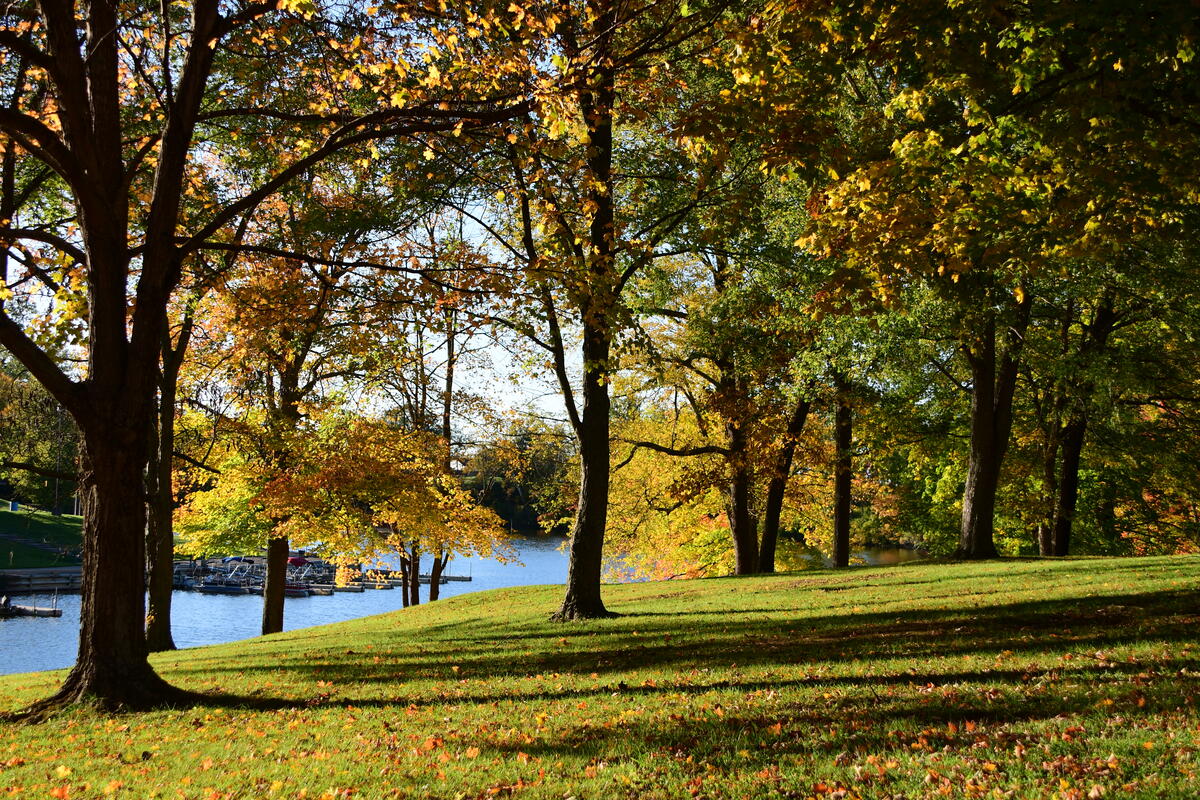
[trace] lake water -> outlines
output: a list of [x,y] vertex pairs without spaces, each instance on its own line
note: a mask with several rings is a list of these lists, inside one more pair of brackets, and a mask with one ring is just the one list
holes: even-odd
[[[56,603],[65,611],[61,618],[22,618],[0,619],[0,675],[70,667],[74,663],[78,646],[80,595],[59,595]],[[229,642],[258,636],[261,627],[262,597],[253,595],[212,595],[176,590],[172,603],[172,630],[175,643],[181,648]],[[441,586],[441,598],[490,589],[515,586],[566,583],[567,557],[560,538],[513,538],[521,563],[502,564],[490,559],[456,559],[447,567],[447,574],[472,576],[469,582],[451,581]],[[400,589],[285,599],[284,630],[298,629],[399,610],[403,605]],[[854,554],[856,562],[874,565],[901,563],[922,556],[912,550],[876,550]],[[15,604],[51,606],[52,598],[43,595],[13,595]],[[428,586],[422,586],[422,602],[427,599]]]
[[[0,619],[0,675],[70,667],[74,662],[78,647],[80,595],[59,595],[57,602],[64,612],[61,618],[22,618]],[[262,597],[251,595],[212,595],[177,590],[172,599],[172,633],[177,646],[183,648],[228,642],[258,636],[261,628]],[[488,559],[455,559],[446,570],[447,574],[472,576],[471,582],[451,581],[441,586],[441,598],[465,593],[512,586],[566,583],[567,559],[559,538],[523,538],[514,540],[521,563],[504,564]],[[397,610],[404,606],[399,588],[285,600],[284,629],[289,630],[342,621]],[[14,604],[49,606],[53,599],[43,595],[13,595]],[[427,599],[428,586],[422,586],[422,602]]]

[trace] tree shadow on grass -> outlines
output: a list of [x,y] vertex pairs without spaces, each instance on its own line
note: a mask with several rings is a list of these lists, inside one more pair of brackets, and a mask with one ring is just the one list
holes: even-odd
[[[342,697],[322,693],[286,701],[288,705],[420,706],[582,698],[611,693],[705,692],[733,687],[746,691],[785,687],[824,686],[892,688],[972,682],[989,686],[1027,686],[1032,682],[1071,679],[1100,681],[1125,680],[1148,669],[1141,664],[1105,660],[1103,650],[1150,640],[1173,644],[1197,642],[1196,592],[1161,592],[1091,597],[1070,602],[1040,601],[934,613],[919,612],[841,614],[809,618],[747,619],[721,612],[695,612],[684,637],[668,616],[649,613],[636,619],[637,635],[626,624],[563,637],[534,628],[499,640],[448,636],[458,625],[440,626],[441,640],[424,639],[422,652],[371,653],[380,663],[365,663],[362,650],[313,651],[296,658],[235,667],[205,666],[175,670],[179,674],[235,671],[248,676],[285,674],[285,683],[329,682]],[[797,679],[761,678],[775,668],[794,671],[812,665],[891,660],[927,660],[958,656],[1035,658],[1049,651],[1082,650],[1095,654],[1089,663],[1071,662],[1052,668],[1036,666],[961,671],[932,669],[893,671],[885,664],[872,676],[813,673]],[[505,693],[458,691],[430,700],[418,693],[372,696],[380,689],[415,681],[444,682],[454,689],[463,678],[527,678],[533,674],[560,674],[570,687],[548,693],[535,685]],[[660,669],[688,679],[632,689],[616,679],[619,674]],[[735,682],[702,683],[707,669],[733,666],[755,673]],[[1199,661],[1189,657],[1172,659],[1173,670],[1195,669]],[[585,653],[572,652],[582,637],[588,638]],[[1180,683],[1195,684],[1195,677],[1184,677]],[[565,644],[553,650],[548,639]]]
[[[985,706],[947,716],[940,707],[927,708],[922,716],[946,721],[969,716],[974,719],[1008,718],[996,710],[1003,706],[995,704],[996,687],[1019,691],[1032,687],[1076,681],[1093,686],[1131,684],[1130,677],[1139,676],[1139,687],[1162,679],[1181,691],[1186,687],[1200,688],[1200,657],[1156,662],[1156,671],[1148,672],[1145,664],[1089,664],[1068,668],[962,670],[946,672],[909,670],[868,675],[832,675],[812,674],[797,678],[768,678],[627,685],[624,681],[500,694],[492,692],[447,694],[431,697],[426,694],[398,695],[381,698],[341,697],[328,693],[282,699],[199,693],[204,705],[271,709],[304,707],[411,708],[489,705],[499,702],[574,702],[602,697],[647,698],[693,697],[730,690],[746,693],[787,689],[865,689],[875,701],[893,690],[912,691],[933,697],[937,691],[953,694],[974,683]],[[1053,717],[1076,708],[1064,698],[1041,698],[1030,718]]]
[[259,695],[240,695],[217,691],[197,691],[178,688],[160,702],[143,706],[103,705],[93,702],[55,702],[56,697],[36,702],[25,708],[14,711],[0,712],[0,723],[35,724],[42,723],[70,707],[89,707],[101,713],[114,715],[142,713],[148,711],[165,711],[207,707],[215,707],[261,711],[279,710],[301,706],[305,703],[284,698]]

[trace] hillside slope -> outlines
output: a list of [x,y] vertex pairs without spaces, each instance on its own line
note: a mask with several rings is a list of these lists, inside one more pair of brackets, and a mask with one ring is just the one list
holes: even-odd
[[82,517],[67,515],[55,516],[46,512],[22,509],[16,512],[8,511],[7,501],[0,513],[0,569],[21,569],[78,565],[81,561],[77,556],[82,540]]
[[[1194,797],[1200,724],[1197,714],[1200,558],[1109,559],[912,566],[608,587],[607,602],[622,617],[585,624],[548,623],[561,591],[557,586],[510,589],[463,596],[398,613],[156,657],[156,664],[169,679],[192,689],[234,694],[201,708],[112,717],[81,709],[39,725],[0,724],[0,785],[18,797],[64,796],[261,797],[576,798]],[[0,677],[0,706],[12,708],[50,692],[61,673]]]

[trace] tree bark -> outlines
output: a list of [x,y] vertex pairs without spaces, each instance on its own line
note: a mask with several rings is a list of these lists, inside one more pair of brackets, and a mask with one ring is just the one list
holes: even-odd
[[759,553],[759,571],[765,573],[774,573],[779,527],[782,508],[797,442],[804,429],[811,405],[809,400],[799,400],[787,426],[786,437],[774,464],[765,499]]
[[146,641],[151,652],[175,650],[171,629],[171,604],[173,588],[173,565],[174,561],[172,463],[174,444],[174,426],[175,386],[164,383],[160,391],[160,404],[157,434],[147,469],[148,510],[147,531],[148,573],[148,612],[146,618]]
[[194,320],[190,311],[184,319],[177,344],[173,346],[168,333],[163,332],[157,430],[149,466],[148,533],[147,547],[149,556],[149,605],[146,635],[150,652],[175,650],[171,629],[171,612],[174,552],[173,513],[175,506],[173,479],[174,440],[178,378],[193,329]]
[[433,559],[431,570],[431,578],[429,592],[429,601],[432,602],[438,600],[440,595],[440,580],[445,567],[449,560],[449,556],[442,554],[438,554]]
[[1058,501],[1055,513],[1053,532],[1053,555],[1060,557],[1068,555],[1078,496],[1080,463],[1087,427],[1086,416],[1080,415],[1071,418],[1064,428],[1062,442],[1062,468],[1059,483]]
[[743,427],[736,421],[731,421],[726,424],[729,452],[729,463],[732,473],[727,494],[727,511],[734,545],[735,561],[735,574],[740,575],[752,574],[758,571],[759,562],[758,539],[755,523],[751,510],[752,472],[747,457],[747,438]]
[[957,556],[961,558],[992,558],[998,555],[994,543],[994,508],[1001,461],[996,434],[995,405],[996,383],[995,332],[994,323],[989,323],[982,348],[971,358],[972,385],[971,402],[971,429],[968,471],[963,498],[961,536]]
[[[1055,512],[1053,536],[1053,553],[1060,557],[1068,555],[1078,497],[1080,463],[1087,429],[1092,394],[1095,390],[1095,380],[1086,380],[1080,385],[1074,411],[1062,431],[1062,464],[1059,485],[1058,503]],[[1112,291],[1106,291],[1098,303],[1080,350],[1081,366],[1085,368],[1091,366],[1091,360],[1104,351],[1118,320]]]
[[603,563],[603,546],[607,515],[610,475],[610,400],[606,375],[610,347],[606,331],[585,321],[583,349],[584,359],[583,408],[577,433],[580,445],[581,473],[579,500],[570,544],[566,592],[562,606],[553,617],[559,621],[610,616],[601,598],[601,579]]
[[1042,488],[1043,516],[1037,527],[1037,539],[1040,556],[1052,556],[1054,552],[1054,535],[1055,517],[1058,498],[1058,478],[1057,474],[1059,439],[1057,432],[1050,432],[1051,441],[1043,448],[1042,459]]
[[586,265],[588,286],[577,297],[582,329],[583,379],[582,383],[583,409],[574,423],[580,448],[581,470],[580,495],[570,544],[566,590],[562,606],[551,618],[561,621],[611,616],[601,599],[601,580],[610,483],[610,423],[611,403],[608,389],[613,322],[621,284],[615,263],[615,201],[612,169],[613,153],[613,111],[616,90],[615,69],[610,54],[616,17],[612,5],[603,3],[590,27],[594,38],[595,64],[591,71],[591,84],[579,92],[580,106],[589,135],[587,165],[589,184],[586,197],[594,210],[588,229],[588,252],[576,252]]
[[139,431],[133,426],[113,429],[102,437],[94,431],[84,439],[81,467],[80,494],[84,509],[82,607],[78,660],[57,694],[37,706],[48,708],[92,698],[108,709],[143,709],[187,695],[163,681],[148,664],[143,594],[145,561],[145,509],[142,477],[149,438],[147,425]]
[[840,374],[834,377],[837,384],[837,403],[835,415],[835,442],[836,450],[833,561],[835,567],[843,568],[849,566],[850,550],[850,517],[852,506],[852,410],[848,385]]
[[266,577],[263,590],[263,604],[262,635],[281,632],[283,628],[286,575],[290,548],[288,537],[274,537],[269,540],[267,550],[267,562]]
[[402,555],[400,560],[402,599],[402,608],[408,608],[410,604],[409,597],[410,597],[409,582],[411,571],[410,563],[406,552],[402,551]]
[[414,606],[419,605],[421,601],[420,596],[420,552],[414,542],[411,552],[409,576],[409,605]]
[[1008,333],[1003,355],[997,355],[996,319],[989,319],[973,348],[963,348],[972,372],[971,437],[967,479],[964,489],[958,558],[973,559],[995,558],[998,554],[994,541],[994,512],[1002,465],[1008,446],[1020,353],[1030,314],[1031,298],[1027,296],[1018,306],[1015,320]]

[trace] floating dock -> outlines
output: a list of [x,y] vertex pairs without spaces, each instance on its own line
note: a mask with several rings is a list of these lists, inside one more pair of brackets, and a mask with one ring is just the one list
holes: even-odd
[[63,613],[62,609],[58,608],[12,605],[6,608],[0,608],[0,618],[15,617],[61,617]]

